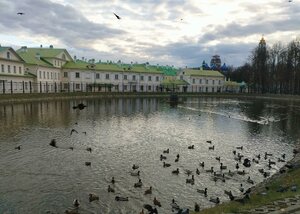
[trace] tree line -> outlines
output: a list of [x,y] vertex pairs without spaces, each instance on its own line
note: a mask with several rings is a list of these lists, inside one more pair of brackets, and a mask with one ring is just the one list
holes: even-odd
[[263,37],[258,46],[252,50],[251,54],[249,57],[248,62],[241,66],[236,68],[231,67],[225,76],[230,78],[232,80],[239,82],[243,81],[247,83],[248,91],[251,93],[264,93],[287,94],[300,94],[300,39],[298,38],[285,45],[280,42],[275,43],[272,47],[267,46]]

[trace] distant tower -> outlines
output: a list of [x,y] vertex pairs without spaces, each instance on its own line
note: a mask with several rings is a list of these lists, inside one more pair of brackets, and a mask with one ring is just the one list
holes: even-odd
[[213,70],[220,70],[221,64],[221,60],[219,55],[213,55],[211,60],[210,65]]
[[259,43],[259,47],[261,48],[265,48],[266,46],[266,42],[263,36],[262,37]]

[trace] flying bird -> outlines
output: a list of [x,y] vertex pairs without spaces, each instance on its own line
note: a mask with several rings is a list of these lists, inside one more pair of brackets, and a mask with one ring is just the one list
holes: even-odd
[[78,135],[78,131],[74,129],[72,129],[70,133],[71,136],[73,132],[77,133]]
[[113,13],[116,17],[117,19],[121,19],[121,17],[114,13]]
[[26,14],[22,12],[18,12],[17,15],[24,15]]

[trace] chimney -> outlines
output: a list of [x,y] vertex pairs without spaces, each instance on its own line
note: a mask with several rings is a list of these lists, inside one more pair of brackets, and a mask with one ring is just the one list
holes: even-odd
[[22,46],[21,48],[21,52],[27,52],[27,46]]
[[48,46],[52,49],[53,49],[53,45]]
[[39,53],[36,53],[36,57],[39,61],[41,56]]

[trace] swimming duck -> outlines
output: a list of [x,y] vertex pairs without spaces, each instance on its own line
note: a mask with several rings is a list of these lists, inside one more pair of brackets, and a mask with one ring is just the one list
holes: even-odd
[[69,147],[70,150],[73,150],[75,148],[73,147]]
[[198,168],[196,170],[196,174],[199,175],[200,175],[200,172]]
[[220,170],[224,170],[227,169],[227,166],[224,166],[223,163],[220,163]]
[[265,178],[270,176],[270,172],[264,172],[263,174]]
[[171,165],[171,164],[163,162],[163,167],[170,167]]
[[213,198],[212,196],[209,201],[215,203],[215,204],[219,204],[220,202],[219,197]]
[[271,165],[276,165],[276,162],[272,161],[271,162],[270,158],[268,164]]
[[198,205],[195,201],[194,210],[195,212],[199,212],[200,210],[200,208],[199,203]]
[[224,190],[224,193],[229,196],[229,197],[231,201],[235,199],[235,198],[232,193],[233,192]]
[[178,156],[175,160],[175,162],[178,162],[179,160]]
[[167,158],[167,157],[162,155],[161,153],[160,157],[160,161],[168,159]]
[[205,165],[204,162],[200,162],[199,164],[203,169]]
[[177,153],[176,158],[178,158],[179,160],[180,155],[178,154]]
[[206,172],[213,173],[214,171],[212,166],[211,169],[206,170]]
[[185,169],[185,174],[189,175],[188,176],[192,174],[193,172],[191,170],[187,169]]
[[139,168],[139,166],[134,164],[133,163],[132,169],[134,170]]
[[203,189],[205,190],[199,189],[197,189],[197,192],[201,194],[202,194],[206,195],[204,196],[207,197],[207,188]]
[[109,185],[108,186],[108,192],[113,192],[114,194],[115,190]]
[[91,162],[85,162],[86,167],[87,166],[91,166]]
[[112,177],[111,182],[113,185],[115,182],[115,181],[114,177]]
[[91,153],[92,152],[92,148],[88,147],[89,148],[85,149]]
[[168,149],[163,151],[163,153],[167,153],[168,155],[169,151],[169,147]]
[[285,160],[280,158],[278,158],[278,162],[285,162]]
[[248,183],[253,184],[255,183],[253,182],[255,181],[251,180],[250,175],[247,180]]
[[261,157],[261,156],[259,153],[256,157],[258,158],[259,161]]
[[220,157],[221,156],[214,158],[220,162]]
[[254,158],[253,157],[252,162],[253,162],[257,164],[259,164],[259,161]]
[[192,146],[188,146],[188,149],[194,149],[194,145],[190,145]]
[[150,186],[149,189],[148,189],[143,193],[145,194],[143,195],[152,194],[152,186]]
[[136,183],[134,185],[135,188],[140,188],[142,186],[142,182],[140,178],[139,181]]
[[245,175],[246,174],[245,170],[241,170],[243,171],[237,171],[237,174],[241,175]]
[[239,164],[237,162],[236,164],[236,168],[238,171],[239,167]]
[[130,173],[132,177],[133,176],[140,176],[140,171],[136,171],[138,172],[132,172]]
[[99,196],[98,196],[94,194],[90,193],[89,196],[89,202],[96,201],[94,200],[99,200]]
[[153,200],[154,205],[161,207],[161,204],[156,198],[155,196]]
[[232,177],[234,175],[234,171],[233,173],[230,169],[228,172],[228,175]]
[[240,184],[240,189],[239,187],[240,192],[244,192],[243,184]]
[[213,142],[210,140],[205,141],[210,144]]
[[172,174],[177,174],[178,176],[179,172],[179,169],[177,167],[177,169],[172,171]]
[[55,139],[52,139],[49,145],[53,147],[57,148],[56,141]]
[[283,154],[281,156],[284,160],[286,156],[286,154]]
[[191,179],[186,179],[186,183],[191,183],[189,184],[194,185],[194,176],[193,174]]
[[80,204],[78,199],[76,199],[73,201],[73,205],[76,207],[79,207]]
[[129,201],[128,197],[126,197],[116,196],[115,199],[117,201]]
[[236,155],[236,150],[233,150],[233,154]]
[[243,150],[243,146],[239,146],[241,147],[236,147],[236,149],[238,149]]
[[212,147],[209,147],[209,150],[214,150],[215,146],[214,148],[214,144]]
[[15,149],[20,150],[21,148],[20,144],[19,146],[15,147]]
[[174,199],[172,199],[172,203],[170,204],[172,208],[172,209],[177,210],[181,209],[180,208],[178,204],[176,203]]

